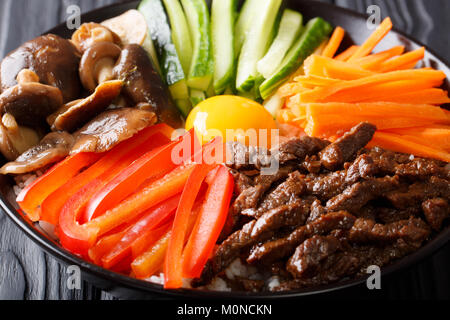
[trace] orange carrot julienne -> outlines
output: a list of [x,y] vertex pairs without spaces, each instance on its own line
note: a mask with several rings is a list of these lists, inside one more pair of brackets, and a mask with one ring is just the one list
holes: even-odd
[[405,47],[403,46],[396,46],[392,48],[378,53],[376,53],[362,58],[356,59],[358,60],[353,61],[354,64],[366,69],[378,71],[374,69],[377,67],[383,62],[393,57],[403,54]]
[[346,61],[358,50],[359,46],[355,45],[353,45],[335,57],[334,59],[340,61]]
[[313,75],[308,75],[310,76],[299,76],[294,79],[294,81],[301,83],[302,85],[317,86],[325,86],[335,84],[340,82],[341,80],[337,79],[333,79],[325,77]]
[[374,74],[373,72],[367,70],[353,64],[336,60],[322,56],[312,55],[306,60],[304,65],[305,71],[305,76],[325,76],[333,79],[348,80],[361,79],[359,78],[367,77]]
[[410,154],[421,157],[437,159],[447,162],[450,162],[450,153],[436,149],[424,144],[419,144],[402,138],[402,136],[390,133],[382,132],[376,132],[372,141],[369,143],[369,147],[378,146],[382,148],[394,151],[403,153]]
[[418,143],[424,143],[431,146],[437,146],[441,149],[450,152],[450,126],[432,125],[433,126],[421,127],[406,128],[394,129],[388,130],[387,132],[396,134],[400,135],[405,139],[415,141]]
[[[371,86],[363,87],[356,91],[352,89],[347,90],[343,90],[324,99],[323,102],[345,102],[349,103],[354,102],[382,102],[380,101],[393,102],[391,98],[407,93],[410,91],[415,91],[429,89],[441,85],[441,81],[432,82],[419,80],[402,80],[376,84]],[[420,104],[420,102],[413,102],[410,103]],[[403,103],[400,99],[398,102]]]
[[339,27],[336,27],[330,39],[330,40],[325,48],[322,53],[322,56],[333,58],[340,46],[345,35],[345,30],[342,28],[338,26]]
[[349,62],[351,62],[359,58],[365,57],[370,54],[381,40],[389,33],[393,26],[391,20],[388,16],[377,28],[372,34],[365,42],[364,44],[360,46],[354,54],[350,57]]
[[278,90],[278,94],[283,98],[291,96],[304,91],[307,90],[301,83],[295,82],[290,82],[292,83],[287,83],[281,86]]
[[313,116],[327,114],[338,114],[355,116],[365,116],[370,119],[377,118],[386,118],[387,116],[390,118],[402,117],[408,119],[412,122],[416,120],[421,120],[448,125],[450,124],[450,117],[447,111],[439,107],[431,105],[407,104],[401,104],[385,102],[378,102],[374,103],[312,103],[307,105],[307,114]]
[[434,81],[442,81],[446,78],[446,74],[442,71],[438,70],[422,70],[419,69],[415,70],[407,70],[397,71],[381,74],[377,74],[365,78],[349,81],[343,81],[337,84],[300,93],[303,102],[315,102],[320,101],[336,93],[345,89],[354,89],[391,81],[410,80],[427,80],[431,82]]
[[415,64],[419,61],[423,59],[425,55],[425,49],[423,46],[422,48],[409,52],[395,58],[389,60],[382,63],[379,70],[381,72],[387,72],[394,71],[403,66],[408,66],[414,63]]
[[421,104],[440,105],[450,103],[450,99],[448,95],[448,92],[441,89],[434,88],[420,90],[408,92],[397,95],[392,96],[386,95],[382,97],[371,98],[361,101],[364,102],[373,102],[380,101],[398,103]]
[[391,118],[387,117],[383,118],[382,117],[354,116],[349,116],[343,117],[342,114],[321,114],[312,116],[308,115],[304,129],[307,134],[314,137],[327,138],[335,135],[339,137],[356,125],[364,121],[368,121],[377,126],[378,130],[387,130],[399,128],[409,128],[419,126],[426,126],[433,125],[435,122],[428,120],[407,118],[401,117]]

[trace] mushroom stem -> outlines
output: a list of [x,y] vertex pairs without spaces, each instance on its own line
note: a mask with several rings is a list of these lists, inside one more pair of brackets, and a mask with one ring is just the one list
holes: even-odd
[[87,49],[83,54],[79,68],[80,79],[84,87],[91,92],[92,92],[96,89],[97,85],[103,82],[114,79],[114,74],[112,70],[114,68],[116,60],[117,60],[121,53],[121,48],[112,42],[98,42]]
[[37,84],[40,80],[39,77],[36,73],[31,70],[27,69],[24,69],[20,71],[16,78],[16,79],[19,84],[36,82]]
[[97,63],[95,70],[95,79],[99,85],[107,81],[115,79],[114,78],[114,74],[113,69],[115,65],[115,61],[111,58],[104,58],[100,60]]

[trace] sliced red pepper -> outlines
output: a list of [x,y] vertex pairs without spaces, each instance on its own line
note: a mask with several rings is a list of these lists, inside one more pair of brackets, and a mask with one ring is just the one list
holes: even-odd
[[39,221],[41,214],[40,206],[46,197],[63,185],[79,173],[83,169],[95,163],[103,155],[94,153],[78,153],[65,159],[54,166],[46,173],[24,189],[22,191],[18,196],[16,200],[20,207],[32,221]]
[[[197,138],[193,129],[186,134],[175,141],[168,144],[162,148],[156,153],[149,152],[134,162],[100,190],[90,201],[87,207],[86,216],[86,220],[89,221],[101,214],[114,207],[131,194],[143,183],[148,179],[157,177],[167,173],[174,169],[178,165],[172,159],[174,150],[177,146],[187,144],[196,148],[200,143],[195,141]],[[181,156],[182,163],[191,158],[191,154],[186,154]]]
[[182,274],[181,261],[184,245],[184,241],[187,231],[188,220],[194,204],[203,182],[205,178],[212,168],[208,165],[202,164],[196,164],[194,169],[188,179],[182,194],[179,206],[176,213],[174,223],[172,229],[172,234],[169,243],[165,265],[165,288],[175,289],[182,287]]
[[180,200],[180,196],[178,195],[167,200],[151,209],[133,226],[128,230],[124,236],[102,259],[102,263],[105,268],[111,268],[117,264],[131,253],[131,248],[134,242],[147,230],[151,231],[163,221],[174,214]]
[[102,182],[97,179],[93,181],[76,193],[64,206],[59,218],[59,231],[61,244],[67,249],[75,253],[85,255],[90,247],[96,242],[97,237],[101,236],[123,224],[134,220],[150,208],[182,192],[188,178],[194,168],[194,164],[188,164],[177,168],[162,178],[143,188],[125,200],[120,204],[99,217],[82,225],[78,221],[87,203],[87,199],[92,195],[89,191],[95,190],[94,192],[99,190],[95,188],[102,187]]
[[209,257],[214,249],[214,247],[221,233],[226,220],[234,188],[234,181],[232,176],[224,166],[220,166],[214,179],[207,192],[205,200],[199,214],[199,216],[183,254],[183,273],[186,278],[195,278],[199,277]]
[[78,175],[50,194],[41,204],[41,219],[53,224],[57,223],[59,214],[62,208],[69,198],[73,196],[80,189],[91,181],[103,175],[103,180],[106,184],[108,178],[112,178],[142,154],[167,143],[168,139],[165,135],[161,133],[161,129],[166,127],[158,125],[144,130],[139,134],[128,140],[123,142],[105,154],[93,165]]

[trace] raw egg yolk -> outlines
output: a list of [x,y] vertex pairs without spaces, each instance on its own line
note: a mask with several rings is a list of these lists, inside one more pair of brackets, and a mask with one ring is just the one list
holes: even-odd
[[260,104],[249,99],[237,96],[216,96],[203,101],[194,108],[188,117],[186,124],[186,131],[194,128],[202,143],[206,143],[217,136],[221,136],[225,141],[237,141],[249,145],[266,147],[270,147],[273,134],[272,130],[278,129],[276,123],[270,113]]

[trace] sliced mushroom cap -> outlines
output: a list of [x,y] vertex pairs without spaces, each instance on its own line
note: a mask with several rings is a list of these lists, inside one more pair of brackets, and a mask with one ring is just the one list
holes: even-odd
[[41,142],[18,157],[15,161],[5,164],[0,170],[0,174],[22,174],[36,171],[59,161],[68,155],[74,142],[73,136],[64,132],[53,132],[44,137]]
[[71,152],[72,154],[82,152],[105,152],[121,142],[128,139],[143,129],[156,123],[157,119],[154,113],[142,110],[131,108],[118,109],[107,111],[101,114],[81,129],[74,134],[76,142]]
[[123,94],[127,96],[132,100],[134,104],[147,103],[151,106],[158,117],[158,121],[166,123],[175,128],[179,128],[183,126],[183,122],[182,117],[171,98],[167,88],[164,84],[161,78],[154,68],[152,62],[147,53],[142,47],[136,44],[131,44],[126,46],[122,51],[119,59],[114,69],[115,78],[123,80],[124,83]]
[[79,70],[80,78],[83,85],[88,91],[93,92],[99,83],[114,79],[113,70],[114,66],[121,53],[121,48],[112,42],[97,42],[86,50],[83,55],[80,63]]
[[102,111],[106,110],[119,95],[122,87],[123,81],[115,80],[113,81],[108,81],[100,84],[92,95],[84,99],[74,101],[64,106],[54,114],[50,115],[47,120],[52,127],[52,130],[57,131],[63,131],[72,132],[81,127],[94,117],[101,113]]
[[63,97],[60,90],[56,87],[42,84],[38,82],[22,82],[32,80],[29,74],[22,76],[24,77],[19,76],[26,70],[22,70],[19,74],[18,78],[20,82],[15,86],[5,90],[0,96],[0,114],[9,113],[16,119],[19,124],[34,127],[38,127],[44,124],[44,126],[46,117],[56,111],[63,103]]
[[22,69],[30,69],[36,73],[42,83],[59,88],[61,91],[65,102],[75,100],[79,96],[81,88],[78,72],[78,68],[80,61],[80,54],[77,49],[70,41],[55,35],[49,34],[27,42],[4,58],[0,66],[0,81],[2,91],[6,90],[17,85],[16,77]]
[[109,42],[121,45],[121,38],[107,27],[97,23],[90,22],[82,24],[73,34],[71,39],[73,43],[82,54],[90,47],[96,43],[101,42]]

